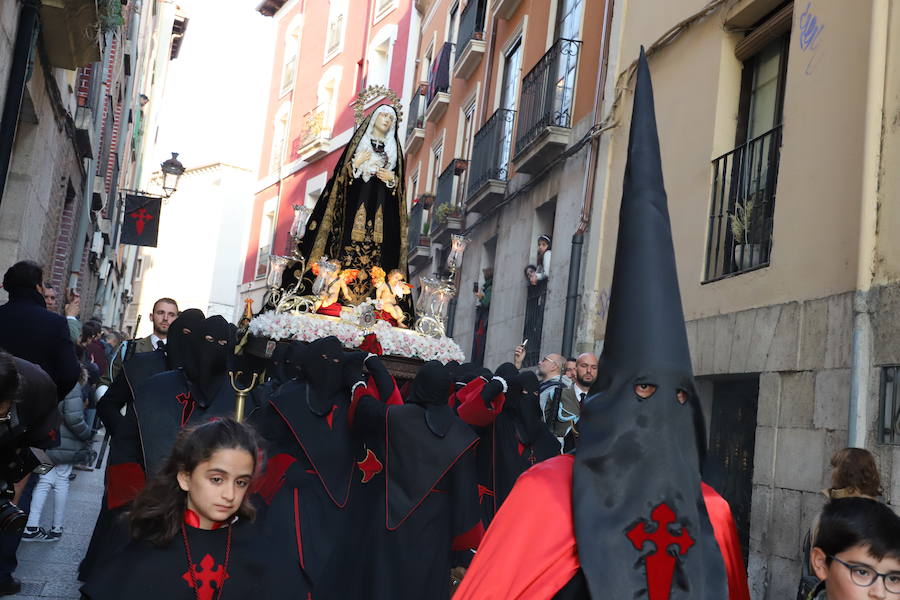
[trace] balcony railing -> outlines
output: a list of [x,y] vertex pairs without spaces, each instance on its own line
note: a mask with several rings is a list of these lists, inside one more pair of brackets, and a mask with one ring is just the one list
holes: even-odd
[[581,41],[561,38],[557,40],[527,75],[523,78],[519,120],[516,135],[515,153],[519,154],[538,138],[545,128],[552,126],[567,128],[571,127],[576,68]]
[[310,111],[304,115],[303,127],[300,137],[299,144],[301,148],[317,140],[330,137],[331,129],[328,117],[328,111],[326,106],[321,105]]
[[457,53],[462,53],[470,39],[482,40],[484,36],[484,28],[486,5],[486,0],[470,0],[463,11],[461,17],[456,44],[456,49]]
[[421,88],[414,93],[411,100],[407,120],[407,124],[406,137],[408,138],[415,129],[424,127],[424,104],[425,92]]
[[498,109],[474,136],[467,194],[467,198],[471,197],[489,180],[507,181],[509,174],[508,165],[515,111],[504,109]]
[[714,160],[711,209],[709,220],[705,281],[709,282],[769,265],[772,243],[773,219],[781,144],[781,125],[780,125]]
[[463,159],[454,159],[438,178],[436,196],[430,211],[430,227],[429,232],[431,241],[438,243],[443,243],[449,238],[449,234],[460,229],[462,225],[462,218],[461,203],[458,197],[468,162]]
[[408,222],[408,252],[412,253],[419,244],[422,237],[422,231],[424,208],[424,202],[418,202],[411,207]]
[[450,61],[453,51],[454,44],[445,41],[438,55],[434,60],[431,66],[426,94],[426,106],[430,105],[438,93],[443,92],[448,92],[450,85]]

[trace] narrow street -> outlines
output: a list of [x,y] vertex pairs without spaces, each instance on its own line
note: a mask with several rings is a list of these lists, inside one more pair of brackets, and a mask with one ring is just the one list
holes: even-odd
[[[70,484],[64,532],[60,541],[53,543],[21,542],[17,556],[20,563],[14,575],[22,581],[22,593],[12,597],[27,600],[48,599],[59,600],[77,600],[81,597],[78,589],[81,583],[76,580],[78,565],[88,545],[98,512],[103,488],[103,468],[91,472],[75,471],[78,477]],[[44,508],[42,526],[49,527],[52,513],[52,493]],[[98,452],[102,436],[98,435],[95,447]]]

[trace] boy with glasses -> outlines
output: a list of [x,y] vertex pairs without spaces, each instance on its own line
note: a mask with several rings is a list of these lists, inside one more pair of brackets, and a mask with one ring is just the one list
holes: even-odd
[[822,583],[809,595],[809,600],[833,600],[900,599],[900,518],[887,506],[874,500],[863,498],[848,498],[830,501],[823,510],[818,531],[811,556],[812,567]]

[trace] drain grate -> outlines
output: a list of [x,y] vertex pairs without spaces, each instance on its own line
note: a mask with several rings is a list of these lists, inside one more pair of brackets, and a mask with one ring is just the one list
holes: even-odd
[[46,586],[46,582],[22,581],[22,588],[20,594],[25,595],[38,596],[42,594],[45,586]]

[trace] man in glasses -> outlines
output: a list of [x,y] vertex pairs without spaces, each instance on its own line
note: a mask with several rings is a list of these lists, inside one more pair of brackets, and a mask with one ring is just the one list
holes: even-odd
[[818,532],[811,555],[812,568],[822,583],[809,595],[809,600],[837,600],[900,599],[900,518],[886,505],[871,499],[855,497],[830,501],[823,510]]

